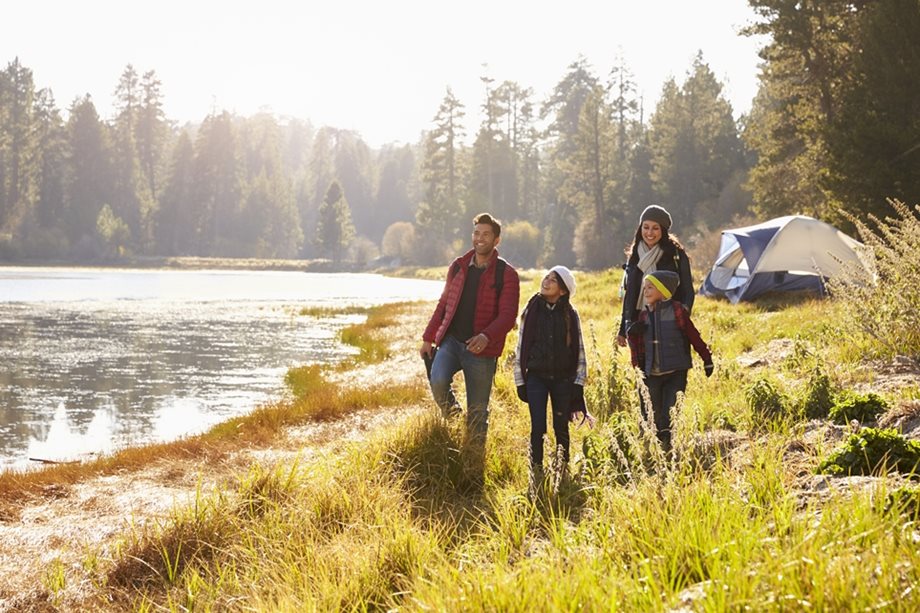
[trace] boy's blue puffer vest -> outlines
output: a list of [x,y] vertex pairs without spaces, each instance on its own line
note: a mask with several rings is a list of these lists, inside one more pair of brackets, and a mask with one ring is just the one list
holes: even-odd
[[655,311],[649,312],[649,326],[645,334],[645,374],[651,374],[655,356],[658,356],[658,372],[665,372],[690,369],[692,365],[689,339],[679,327],[675,316],[673,300],[659,302]]

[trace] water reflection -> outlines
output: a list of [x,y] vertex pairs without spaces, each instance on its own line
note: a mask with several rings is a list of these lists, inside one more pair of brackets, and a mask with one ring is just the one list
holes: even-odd
[[441,283],[386,278],[375,275],[335,275],[296,273],[249,273],[202,271],[107,271],[48,269],[0,269],[0,430],[0,468],[27,465],[29,456],[62,461],[81,454],[104,453],[129,444],[166,440],[201,431],[229,417],[245,412],[281,392],[284,372],[295,364],[337,361],[354,350],[336,342],[338,329],[361,319],[360,315],[318,319],[297,314],[305,306],[371,305],[396,300],[436,298]]
[[43,440],[30,436],[27,455],[31,461],[62,461],[75,460],[87,455],[112,452],[112,421],[111,412],[107,410],[95,411],[93,417],[84,432],[69,423],[65,407],[62,402],[56,410]]

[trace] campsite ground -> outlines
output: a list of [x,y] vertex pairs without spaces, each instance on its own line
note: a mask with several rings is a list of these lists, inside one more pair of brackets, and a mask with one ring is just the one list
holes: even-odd
[[[465,443],[461,424],[433,418],[414,345],[431,305],[404,305],[377,310],[359,335],[368,360],[337,371],[297,370],[288,378],[297,394],[199,438],[149,450],[134,450],[93,466],[53,469],[24,477],[0,477],[0,610],[169,609],[295,610],[361,608],[525,610],[538,602],[546,609],[573,607],[660,610],[916,608],[920,603],[920,537],[908,508],[884,502],[910,480],[901,475],[837,477],[816,474],[816,466],[859,427],[800,416],[816,367],[829,375],[833,390],[879,390],[892,406],[882,420],[916,439],[920,399],[915,362],[871,353],[865,341],[847,329],[838,304],[825,300],[776,299],[736,306],[700,298],[693,319],[715,351],[717,371],[709,380],[695,368],[676,420],[677,456],[673,461],[658,453],[641,427],[627,356],[612,345],[616,272],[580,274],[577,306],[585,323],[591,376],[586,396],[599,425],[574,428],[571,476],[551,479],[533,501],[527,498],[526,444],[529,419],[516,398],[505,358],[496,377],[488,448],[482,466]],[[780,405],[776,420],[766,420],[752,409],[751,389],[760,381],[770,381]],[[522,298],[536,290],[536,275],[527,275]]]

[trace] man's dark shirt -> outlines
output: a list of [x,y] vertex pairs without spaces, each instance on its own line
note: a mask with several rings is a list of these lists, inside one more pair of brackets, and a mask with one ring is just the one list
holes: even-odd
[[457,309],[447,333],[461,341],[465,342],[473,336],[473,324],[479,283],[485,268],[479,268],[473,264],[468,269],[462,294],[459,301]]

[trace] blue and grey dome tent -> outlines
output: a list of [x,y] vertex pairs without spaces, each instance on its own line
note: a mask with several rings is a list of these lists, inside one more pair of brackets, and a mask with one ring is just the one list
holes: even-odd
[[825,280],[837,274],[846,263],[863,266],[859,251],[862,244],[828,224],[806,216],[795,215],[780,217],[755,225],[723,231],[719,253],[713,266],[700,288],[700,294],[710,296],[726,296],[733,304],[743,300],[752,300],[765,292],[807,290],[823,292]]

